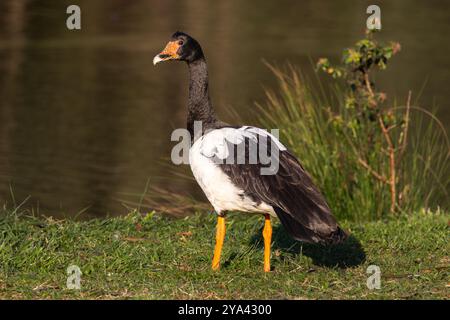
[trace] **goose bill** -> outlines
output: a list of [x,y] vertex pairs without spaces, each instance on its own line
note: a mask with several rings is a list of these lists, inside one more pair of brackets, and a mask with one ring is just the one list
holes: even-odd
[[170,41],[166,46],[162,52],[155,56],[153,60],[153,64],[155,65],[160,62],[165,61],[177,59],[180,57],[177,53],[179,46],[179,44],[175,41]]

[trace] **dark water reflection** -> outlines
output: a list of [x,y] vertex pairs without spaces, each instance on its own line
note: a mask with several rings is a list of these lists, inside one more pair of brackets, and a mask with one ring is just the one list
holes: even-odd
[[[73,215],[85,209],[84,215],[122,214],[128,210],[120,203],[122,199],[136,200],[131,194],[142,194],[148,178],[151,184],[197,193],[198,189],[193,183],[162,177],[170,175],[170,166],[161,165],[170,155],[170,133],[175,128],[184,126],[187,94],[187,69],[174,63],[153,68],[152,58],[164,45],[173,31],[183,30],[197,37],[202,43],[209,62],[213,102],[225,121],[230,119],[226,109],[231,105],[251,124],[250,113],[255,101],[264,99],[263,86],[274,86],[274,78],[260,60],[281,63],[288,61],[301,66],[306,73],[311,72],[309,58],[327,56],[337,59],[342,48],[358,39],[365,27],[367,1],[138,1],[115,0],[103,1],[45,1],[1,0],[0,9],[0,201],[11,203],[11,188],[18,203],[30,196],[26,205],[39,209],[41,213]],[[405,98],[408,88],[418,92],[427,79],[427,84],[420,101],[428,107],[434,103],[441,106],[441,115],[447,127],[450,119],[447,112],[450,46],[448,42],[449,26],[449,6],[446,2],[406,1],[381,1],[384,40],[398,40],[404,49],[386,74],[377,80],[391,97]],[[65,28],[65,9],[70,4],[79,4],[82,9],[82,31],[72,32]]]

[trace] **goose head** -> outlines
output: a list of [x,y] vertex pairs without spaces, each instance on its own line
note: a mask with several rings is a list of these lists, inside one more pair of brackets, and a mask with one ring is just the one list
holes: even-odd
[[164,61],[168,61],[172,60],[179,61],[184,61],[188,63],[191,63],[195,61],[204,57],[202,50],[198,42],[193,38],[185,33],[177,31],[173,34],[170,40],[162,51],[154,57],[153,62],[154,65]]

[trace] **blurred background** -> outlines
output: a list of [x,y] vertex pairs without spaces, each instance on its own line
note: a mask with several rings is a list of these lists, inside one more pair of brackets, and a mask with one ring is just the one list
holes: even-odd
[[[46,215],[80,215],[85,217],[123,214],[130,211],[124,203],[136,200],[150,185],[199,195],[200,191],[193,181],[171,178],[173,166],[170,162],[171,141],[170,136],[173,129],[185,126],[188,80],[187,67],[173,62],[153,68],[152,59],[165,45],[174,31],[183,31],[195,37],[202,45],[209,65],[210,85],[213,103],[222,119],[232,121],[229,110],[233,107],[247,124],[253,124],[252,110],[257,102],[264,102],[264,88],[275,88],[275,78],[262,60],[281,65],[289,62],[301,67],[306,76],[315,76],[311,62],[325,56],[337,62],[343,49],[363,36],[367,18],[366,9],[370,1],[223,1],[175,0],[155,1],[121,0],[90,1],[70,0],[1,0],[0,5],[0,203],[18,204],[26,200],[25,206]],[[381,8],[382,31],[378,39],[399,41],[403,49],[393,60],[384,74],[377,77],[378,87],[387,92],[389,100],[404,103],[410,88],[416,98],[420,93],[420,105],[426,108],[440,107],[438,114],[445,126],[449,127],[450,42],[450,4],[442,1],[376,1]],[[82,30],[72,32],[66,28],[66,7],[74,3],[81,7]]]

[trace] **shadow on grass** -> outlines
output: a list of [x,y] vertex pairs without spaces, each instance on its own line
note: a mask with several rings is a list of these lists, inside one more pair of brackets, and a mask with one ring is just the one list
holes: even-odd
[[[285,259],[286,257],[285,253],[310,257],[315,265],[326,267],[332,267],[345,268],[357,266],[361,264],[365,261],[366,255],[359,241],[352,234],[343,244],[325,246],[323,245],[298,242],[290,237],[281,225],[279,225],[273,228],[272,245],[272,250],[281,250],[281,259]],[[254,235],[251,240],[251,244],[263,248],[262,229],[260,233]]]

